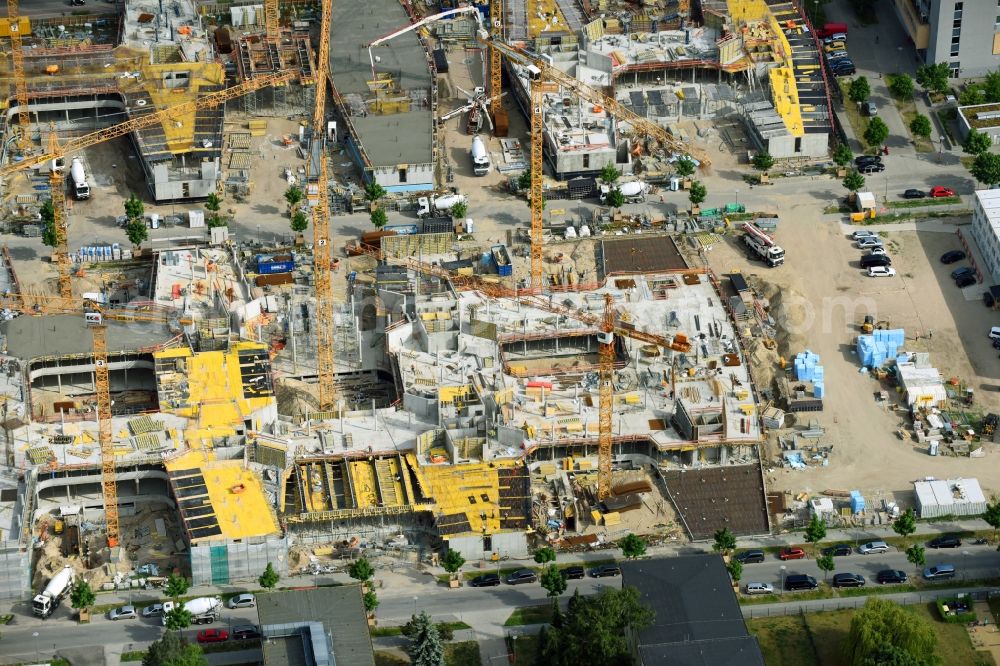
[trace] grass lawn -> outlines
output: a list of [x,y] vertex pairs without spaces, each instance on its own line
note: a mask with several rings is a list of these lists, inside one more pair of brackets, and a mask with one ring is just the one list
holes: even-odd
[[769,666],[794,665],[801,666],[812,666],[818,664],[813,647],[806,629],[805,622],[800,614],[791,616],[763,618],[747,620],[748,629],[759,640],[765,663]]
[[376,666],[401,666],[410,664],[410,660],[407,656],[403,656],[402,652],[395,650],[379,650],[374,652],[374,659]]
[[445,645],[445,662],[446,666],[482,666],[478,643],[475,641],[463,641],[465,642],[449,643]]
[[518,626],[532,624],[550,623],[552,619],[552,608],[551,604],[547,603],[542,605],[521,607],[516,608],[504,624],[504,626]]
[[511,663],[515,666],[526,666],[534,663],[538,640],[537,636],[531,635],[520,635],[513,643],[514,658]]
[[[902,99],[892,96],[903,119],[905,125],[908,131],[911,123],[918,115],[914,102],[910,99]],[[914,142],[917,153],[929,153],[934,152],[934,146],[930,139],[926,137],[920,137],[914,136],[911,131],[911,137]]]
[[[866,143],[864,139],[864,134],[867,129],[869,121],[867,117],[861,115],[860,111],[857,104],[851,100],[848,94],[850,85],[852,79],[847,77],[841,77],[838,80],[843,96],[845,112],[856,137],[861,143]],[[868,154],[874,154],[875,150],[872,147],[865,151]]]

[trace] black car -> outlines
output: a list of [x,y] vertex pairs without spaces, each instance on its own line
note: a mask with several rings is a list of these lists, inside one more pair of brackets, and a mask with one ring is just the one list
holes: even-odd
[[532,583],[537,581],[537,576],[534,571],[527,569],[518,569],[507,576],[506,582],[511,585],[516,585],[526,583]]
[[469,584],[472,588],[473,587],[500,586],[501,580],[499,575],[494,573],[489,574],[483,574],[472,579]]
[[853,550],[851,546],[847,544],[839,544],[823,549],[823,555],[836,557],[839,556],[847,556],[852,554]]
[[231,635],[234,640],[242,640],[259,639],[261,638],[261,634],[258,628],[254,625],[235,625],[231,631]]
[[765,555],[763,550],[748,550],[738,553],[734,558],[742,564],[761,563],[765,561]]
[[621,569],[616,565],[601,565],[590,570],[590,576],[595,578],[602,577],[617,576],[621,575]]
[[965,274],[955,279],[957,287],[962,288],[976,284],[977,280],[975,276],[970,274]]
[[562,569],[561,572],[566,579],[583,579],[586,573],[584,567],[580,566],[573,566]]
[[900,570],[883,570],[878,572],[877,577],[877,582],[881,584],[894,584],[905,583],[908,579],[906,573]]
[[943,254],[940,259],[941,263],[946,264],[956,263],[966,258],[966,252],[959,250],[952,250]]
[[952,279],[957,279],[963,276],[968,275],[975,275],[975,269],[970,266],[965,266],[956,269],[951,272]]
[[832,587],[860,587],[864,586],[866,582],[864,577],[860,574],[848,573],[839,573],[834,575],[832,582]]
[[879,164],[882,162],[882,158],[880,156],[864,155],[860,155],[855,158],[855,165],[859,168],[869,164],[875,163]]
[[885,170],[885,165],[880,163],[870,163],[859,169],[861,173],[868,175],[875,173],[879,173]]
[[931,540],[928,544],[928,547],[937,549],[940,548],[956,548],[962,546],[962,540],[956,536],[942,536]]
[[838,77],[847,76],[852,76],[856,74],[856,68],[852,65],[846,67],[836,68],[832,70],[834,75]]
[[927,196],[926,192],[918,189],[908,189],[902,194],[903,198],[908,199],[921,199]]

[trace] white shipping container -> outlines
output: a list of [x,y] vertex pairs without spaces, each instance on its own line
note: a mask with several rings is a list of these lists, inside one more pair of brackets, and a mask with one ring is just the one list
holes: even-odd
[[189,224],[190,228],[200,228],[205,226],[205,220],[204,211],[198,210],[192,210],[188,212],[189,218]]

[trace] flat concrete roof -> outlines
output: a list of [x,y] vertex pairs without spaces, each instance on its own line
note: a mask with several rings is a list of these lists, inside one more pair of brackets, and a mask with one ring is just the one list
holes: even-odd
[[[92,353],[92,335],[83,317],[76,315],[49,315],[45,316],[20,316],[0,324],[0,329],[6,337],[8,354],[26,360],[43,356],[85,355]],[[118,322],[110,320],[105,322],[107,326],[107,347],[109,352],[130,351],[159,344],[174,337],[164,324],[156,322]]]
[[[409,18],[398,0],[369,0],[364,3],[334,3],[330,31],[330,72],[339,95],[360,94],[364,100],[373,97],[367,83],[372,77],[368,50],[364,45],[409,23]],[[351,118],[369,158],[374,166],[432,163],[432,120],[430,109],[417,109],[408,113],[384,115],[355,116]],[[412,89],[425,89],[430,93],[432,81],[425,52],[414,30],[376,48],[376,71],[392,75],[403,94]]]

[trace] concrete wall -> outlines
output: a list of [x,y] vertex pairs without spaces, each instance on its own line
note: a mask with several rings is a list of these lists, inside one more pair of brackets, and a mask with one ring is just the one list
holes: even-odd
[[[929,0],[928,22],[930,27],[929,42],[924,61],[929,64],[945,62],[957,70],[958,78],[980,77],[1000,67],[1000,47],[1000,41],[996,40],[997,20],[1000,15],[1000,7],[991,0]],[[958,56],[951,56],[955,20],[960,20]],[[956,19],[956,4],[961,4],[961,17]]]
[[459,552],[467,561],[471,562],[490,559],[493,552],[498,553],[501,557],[520,558],[527,557],[529,553],[527,541],[525,534],[521,532],[504,532],[490,535],[491,550],[484,550],[484,538],[478,535],[460,536],[446,538],[448,547]]
[[214,158],[189,165],[183,174],[177,174],[175,165],[156,164],[147,169],[147,181],[151,195],[156,202],[202,199],[217,191],[217,183],[220,173],[219,158]]
[[401,182],[399,169],[393,166],[383,167],[372,167],[365,170],[365,181],[378,183],[389,192],[413,192],[432,191],[434,187],[434,165],[430,163],[424,164],[408,164],[406,170],[406,182]]
[[801,137],[794,137],[789,134],[775,137],[765,140],[767,150],[774,159],[801,158],[822,158],[827,156],[829,151],[829,135],[825,133],[815,133],[813,134],[805,134]]

